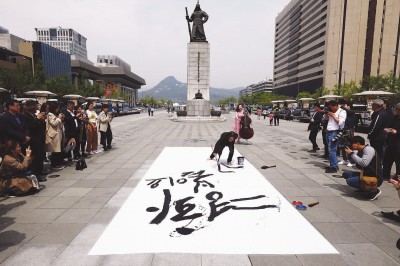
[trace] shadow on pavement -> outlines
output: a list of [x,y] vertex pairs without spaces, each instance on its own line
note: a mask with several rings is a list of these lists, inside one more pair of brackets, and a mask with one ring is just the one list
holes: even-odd
[[[26,200],[22,200],[17,202],[9,204],[0,204],[0,231],[4,230],[6,228],[15,222],[15,218],[9,217],[4,217],[9,211],[19,206],[26,204]],[[8,199],[6,198],[1,201]]]
[[22,242],[26,237],[26,235],[13,230],[9,230],[11,231],[0,232],[0,252],[5,250],[9,247],[11,246],[15,246]]
[[397,221],[384,217],[381,212],[376,211],[371,214],[376,217],[382,218],[382,221],[386,223],[391,223],[389,224],[398,225],[396,226],[400,225],[400,222],[398,221]]
[[[11,231],[6,231],[0,232],[0,252],[7,249],[9,246],[13,246],[17,245],[23,241],[26,237],[26,235],[13,230],[9,230]],[[9,204],[0,204],[0,231],[4,230],[5,229],[11,225],[15,223],[16,218],[10,217],[5,217],[6,214],[13,209],[19,206],[26,204],[26,200],[22,200],[17,202]],[[9,198],[7,197],[3,199],[0,202],[5,200]]]
[[310,162],[306,162],[306,164],[311,164],[315,166],[323,169],[327,166],[329,166],[325,163],[324,163],[316,161],[308,161]]

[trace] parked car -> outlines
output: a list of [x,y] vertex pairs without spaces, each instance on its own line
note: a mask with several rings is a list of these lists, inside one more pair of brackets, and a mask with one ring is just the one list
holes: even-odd
[[133,111],[132,108],[128,107],[126,107],[122,109],[121,114],[121,115],[125,115],[132,114]]
[[142,111],[142,109],[138,108],[133,108],[132,111],[133,114],[140,114]]

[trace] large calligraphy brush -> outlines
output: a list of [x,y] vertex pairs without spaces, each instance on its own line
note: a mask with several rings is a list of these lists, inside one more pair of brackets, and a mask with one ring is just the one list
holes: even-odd
[[[234,171],[222,171],[221,168],[220,160],[219,155],[217,152],[215,156],[217,160],[218,171],[222,173],[234,173]],[[211,144],[212,152],[214,152],[214,146],[212,145]]]

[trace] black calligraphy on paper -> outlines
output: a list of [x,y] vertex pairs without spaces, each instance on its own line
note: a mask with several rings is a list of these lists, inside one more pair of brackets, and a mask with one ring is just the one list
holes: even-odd
[[[199,188],[200,186],[205,187],[215,188],[215,186],[211,183],[204,179],[211,176],[214,174],[205,174],[205,170],[201,170],[197,172],[193,171],[185,172],[182,173],[180,178],[176,180],[176,183],[181,184],[179,185],[187,183],[188,179],[192,179],[195,184],[194,190],[194,194],[199,192]],[[162,177],[164,178],[146,179],[146,181],[149,181],[148,186],[153,189],[157,188],[163,180],[169,180],[169,183],[172,188],[175,184],[175,182],[173,177]]]
[[[176,232],[181,235],[188,235],[195,231],[205,227],[198,227],[192,228],[188,227],[192,221],[201,218],[206,218],[208,222],[214,221],[217,217],[230,210],[260,210],[272,208],[277,208],[279,211],[280,205],[267,204],[252,206],[243,206],[239,203],[248,203],[246,202],[268,198],[264,195],[259,195],[251,197],[233,199],[225,201],[221,201],[223,197],[223,193],[216,191],[212,191],[205,196],[208,201],[209,207],[209,213],[197,212],[193,212],[197,207],[195,203],[191,203],[194,197],[188,197],[174,201],[173,205],[175,205],[175,210],[177,214],[171,217],[170,220],[175,222],[179,222],[187,220],[191,221],[185,226],[176,228]],[[171,193],[169,189],[163,189],[164,197],[164,201],[162,209],[150,223],[151,224],[159,224],[164,221],[166,217],[167,217],[171,207]],[[156,212],[160,210],[159,208],[155,207],[146,208],[147,212]]]

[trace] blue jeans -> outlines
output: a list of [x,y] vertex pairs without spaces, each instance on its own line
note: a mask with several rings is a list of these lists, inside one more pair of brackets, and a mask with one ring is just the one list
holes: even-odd
[[358,189],[360,189],[360,172],[346,171],[345,170],[342,174],[342,175],[346,180],[347,184],[352,187]]
[[332,168],[338,169],[338,160],[337,155],[338,141],[334,142],[332,141],[336,136],[338,133],[338,131],[329,131],[326,133],[326,137],[328,145],[328,150],[330,166]]

